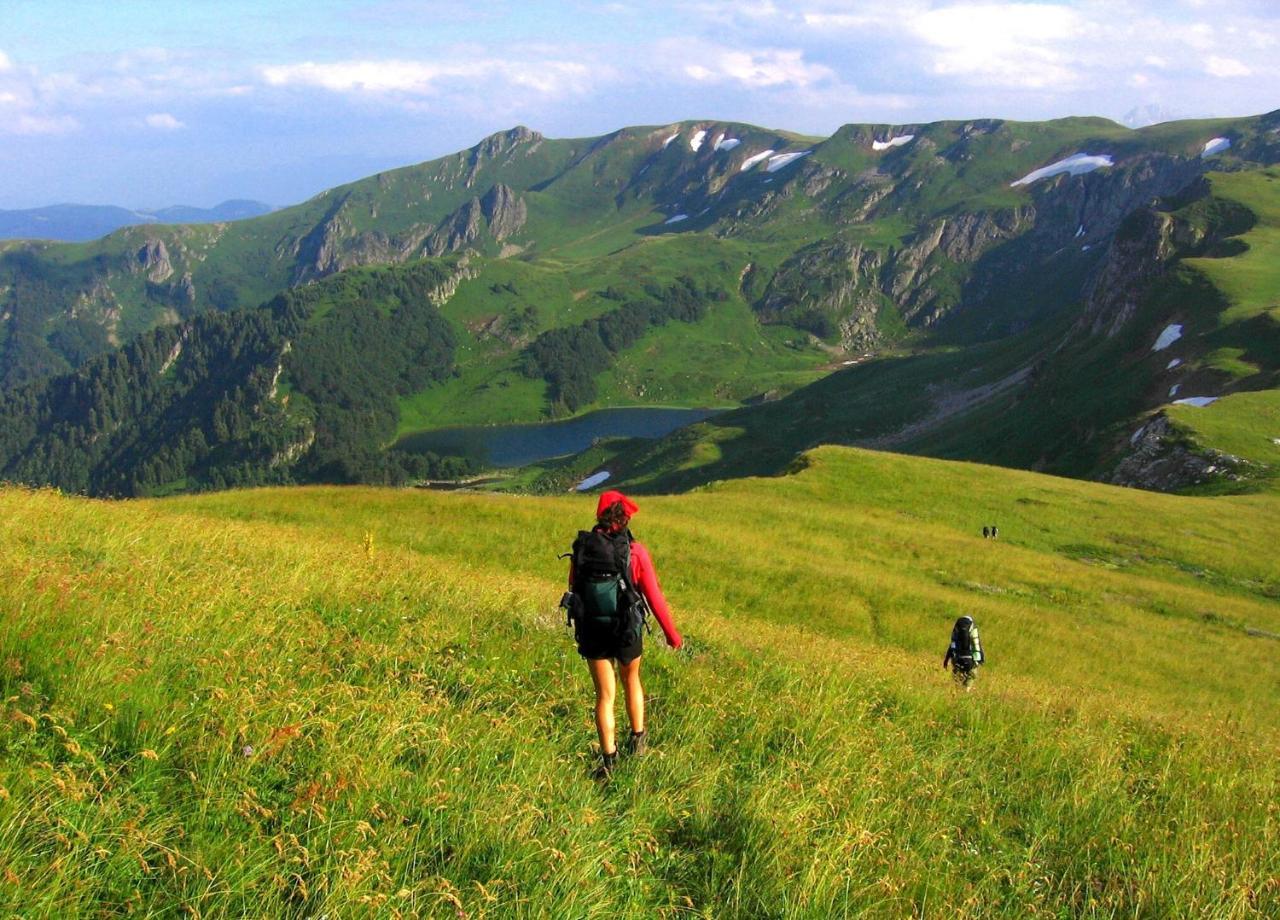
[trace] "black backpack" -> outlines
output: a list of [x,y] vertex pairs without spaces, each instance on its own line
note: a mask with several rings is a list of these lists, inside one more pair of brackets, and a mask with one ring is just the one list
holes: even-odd
[[953,652],[953,658],[963,666],[972,666],[982,664],[984,659],[978,628],[972,618],[966,615],[958,618],[953,627],[951,641]]
[[568,624],[574,626],[576,635],[580,636],[584,630],[598,635],[603,633],[615,636],[623,646],[637,640],[647,624],[648,607],[643,595],[632,583],[630,571],[632,534],[626,529],[610,535],[604,527],[598,526],[589,531],[580,531],[573,544],[571,555],[574,568],[574,588],[562,598],[561,604],[566,610]]

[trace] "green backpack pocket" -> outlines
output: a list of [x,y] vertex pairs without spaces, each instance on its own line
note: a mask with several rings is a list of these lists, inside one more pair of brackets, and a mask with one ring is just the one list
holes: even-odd
[[587,618],[594,621],[599,625],[615,623],[619,615],[619,599],[623,580],[618,575],[597,580],[586,580],[581,589],[584,612]]

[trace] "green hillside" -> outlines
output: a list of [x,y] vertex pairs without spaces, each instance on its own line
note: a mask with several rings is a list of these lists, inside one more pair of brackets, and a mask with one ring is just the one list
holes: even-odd
[[[653,443],[616,445],[552,467],[536,484],[546,489],[564,485],[599,467],[631,487],[652,490],[684,489],[715,480],[783,472],[798,453],[820,443],[856,444],[1089,477],[1104,476],[1134,450],[1135,437],[1157,418],[1172,424],[1152,450],[1146,466],[1181,462],[1189,471],[1168,485],[1147,482],[1141,466],[1126,483],[1166,488],[1239,489],[1274,488],[1280,468],[1280,425],[1276,416],[1280,386],[1280,236],[1280,173],[1269,169],[1212,175],[1193,192],[1131,215],[1081,305],[1058,311],[1017,335],[987,342],[921,349],[912,356],[888,357],[840,371],[772,403],[727,413]],[[1052,301],[1062,274],[1052,274],[1022,294],[1043,303]],[[1158,351],[1153,348],[1164,331],[1176,327],[1180,336]],[[1215,399],[1207,406],[1175,403],[1179,398]]]
[[[1276,497],[1183,498],[964,464],[826,447],[809,455],[803,473],[643,500],[635,529],[651,548],[689,649],[646,651],[651,750],[601,787],[591,780],[590,684],[554,606],[564,583],[558,553],[594,507],[592,500],[343,488],[275,489],[113,504],[15,488],[0,490],[0,640],[5,717],[0,725],[0,904],[27,918],[111,914],[227,916],[651,916],[784,917],[965,915],[1270,917],[1280,911],[1277,684]],[[939,666],[953,617],[975,615],[990,656],[975,693],[959,693]]]
[[[740,409],[655,447],[602,447],[540,479],[534,470],[515,481],[548,490],[603,460],[640,488],[682,488],[722,477],[783,470],[799,451],[823,442],[862,444],[1168,488],[1208,484],[1211,445],[1156,476],[1142,458],[1170,453],[1153,442],[1193,439],[1180,407],[1126,447],[1178,381],[1201,398],[1272,389],[1276,363],[1270,245],[1280,112],[1255,117],[1175,123],[1134,132],[1101,118],[1071,118],[1039,123],[985,119],[912,125],[846,125],[827,139],[715,120],[626,128],[597,138],[551,139],[522,127],[490,136],[466,151],[343,185],[295,207],[237,223],[130,228],[86,244],[0,244],[0,409],[12,430],[0,440],[0,478],[103,494],[149,494],[266,482],[393,482],[439,465],[406,449],[433,428],[552,420],[617,405]],[[139,349],[155,359],[205,326],[228,323],[223,352],[275,329],[255,359],[201,365],[182,399],[144,399],[136,385]],[[1186,326],[1189,353],[1177,375],[1165,374],[1149,344],[1166,324]],[[313,302],[325,334],[278,328],[280,298]],[[430,275],[432,283],[398,306],[363,292],[390,279]],[[1264,442],[1231,468],[1232,483],[1267,479],[1270,449]],[[322,375],[292,348],[325,337]],[[1084,173],[1062,172],[1078,156],[1092,157]],[[412,351],[435,355],[414,371]],[[1231,146],[1202,157],[1214,137]],[[97,405],[75,403],[88,388]]]

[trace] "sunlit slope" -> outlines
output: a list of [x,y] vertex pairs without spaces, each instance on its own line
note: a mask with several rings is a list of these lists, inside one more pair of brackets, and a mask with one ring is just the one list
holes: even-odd
[[1222,311],[1203,332],[1203,342],[1189,371],[1193,381],[1211,381],[1237,391],[1208,407],[1172,406],[1170,417],[1198,443],[1214,447],[1254,462],[1280,469],[1280,325],[1280,170],[1269,170],[1212,177],[1214,196],[1243,208],[1256,222],[1234,241],[1237,247],[1220,257],[1189,260],[1192,267],[1209,279],[1221,296]]
[[[1278,910],[1276,642],[1245,630],[1280,631],[1274,548],[1280,535],[1272,496],[1188,500],[968,465],[823,448],[800,475],[645,501],[635,527],[652,549],[691,650],[647,653],[653,751],[601,790],[589,780],[589,684],[554,608],[564,569],[555,557],[590,513],[589,500],[344,489],[274,490],[112,504],[11,489],[0,492],[0,676],[6,700],[0,743],[0,901],[27,917],[119,911],[224,915],[808,916],[913,914],[1271,916]],[[976,694],[957,694],[938,667],[952,618],[961,611],[977,616],[991,657]],[[984,523],[1000,525],[999,541],[982,541]]]
[[728,406],[772,388],[790,389],[816,379],[831,359],[802,332],[786,326],[760,324],[739,287],[745,265],[779,263],[787,251],[778,245],[696,235],[671,235],[647,239],[620,252],[572,263],[476,259],[470,264],[476,276],[461,283],[441,311],[452,324],[459,339],[458,374],[444,385],[431,387],[400,400],[400,433],[440,426],[538,420],[552,411],[547,382],[524,373],[526,347],[541,333],[595,319],[618,309],[622,301],[645,299],[645,288],[664,288],[691,277],[722,295],[699,321],[652,325],[638,342],[618,351],[612,366],[597,376],[598,395],[590,407],[646,404]]
[[[1158,414],[1174,423],[1169,446],[1233,455],[1248,462],[1244,479],[1201,482],[1202,489],[1275,489],[1280,460],[1280,171],[1269,169],[1212,174],[1185,195],[1134,215],[1111,249],[1099,281],[1075,307],[1006,339],[872,361],[831,375],[773,402],[726,414],[671,435],[656,444],[625,445],[573,467],[574,474],[586,474],[598,463],[629,487],[665,491],[743,475],[773,474],[786,469],[798,452],[820,443],[854,444],[1049,471],[1072,476],[1106,478],[1135,447],[1135,433]],[[1029,300],[1053,300],[1051,272],[1022,294]],[[1215,400],[1208,406],[1178,402]],[[1144,276],[1143,265],[1160,266]],[[1162,335],[1172,340],[1155,348]]]

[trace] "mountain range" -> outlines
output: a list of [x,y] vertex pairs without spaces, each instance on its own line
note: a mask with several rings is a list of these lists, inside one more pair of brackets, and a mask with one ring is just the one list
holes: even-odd
[[814,443],[835,442],[977,460],[1162,489],[1269,489],[1280,455],[1278,256],[1280,111],[1257,117],[1165,123],[1134,131],[1098,117],[1034,123],[988,119],[903,125],[846,125],[826,139],[718,120],[626,128],[597,138],[551,139],[523,127],[496,134],[465,151],[335,188],[303,204],[234,223],[132,226],[86,244],[17,241],[0,244],[0,476],[97,494],[143,494],[263,481],[393,481],[461,470],[464,461],[414,455],[406,436],[449,424],[536,421],[609,405],[707,405],[733,410],[656,442],[609,442],[534,472],[534,488],[561,488],[596,470],[639,488],[685,488],[732,476],[779,473]]
[[75,242],[93,240],[124,227],[133,225],[203,223],[240,220],[268,213],[272,210],[271,206],[252,200],[228,200],[209,209],[180,205],[152,210],[93,205],[63,204],[28,209],[0,210],[0,239],[42,239]]

